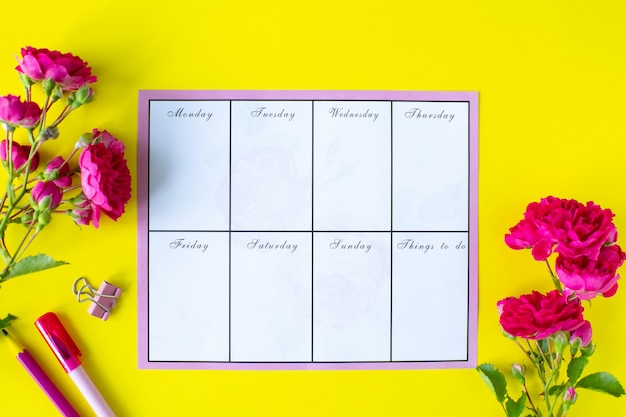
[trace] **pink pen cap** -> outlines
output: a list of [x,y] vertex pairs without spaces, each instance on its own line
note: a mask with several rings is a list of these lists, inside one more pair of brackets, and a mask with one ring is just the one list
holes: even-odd
[[82,354],[55,314],[51,312],[45,314],[35,321],[36,326],[44,338],[64,369],[68,373],[72,371],[81,365],[79,358]]

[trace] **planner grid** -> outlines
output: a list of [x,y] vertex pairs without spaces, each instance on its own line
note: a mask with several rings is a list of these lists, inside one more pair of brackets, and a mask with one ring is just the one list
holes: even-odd
[[476,94],[470,93],[300,92],[140,92],[139,190],[140,208],[139,246],[139,366],[147,368],[251,369],[384,369],[470,367],[475,364],[476,289],[476,171],[477,157]]

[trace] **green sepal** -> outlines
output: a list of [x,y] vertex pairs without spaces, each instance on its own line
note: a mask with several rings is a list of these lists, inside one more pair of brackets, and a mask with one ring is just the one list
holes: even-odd
[[521,384],[525,384],[525,370],[523,366],[518,364],[513,364],[511,367],[511,373],[514,378]]
[[50,102],[51,104],[54,103],[64,96],[64,91],[60,85],[56,84],[54,88],[51,93]]
[[479,373],[481,377],[491,390],[497,398],[498,402],[503,403],[507,396],[507,385],[506,380],[504,374],[500,371],[490,364],[480,364],[476,369]]
[[595,351],[595,345],[594,345],[590,343],[590,344],[585,347],[583,347],[580,349],[582,354],[585,356],[590,357]]
[[46,96],[50,96],[52,93],[54,89],[56,84],[53,79],[49,78],[51,79],[46,79],[42,80],[42,87]]
[[39,132],[37,139],[38,141],[41,140],[45,141],[48,140],[53,140],[58,138],[60,134],[59,131],[58,127],[54,126],[49,126],[43,130]]
[[19,72],[18,75],[19,79],[21,82],[27,94],[31,87],[31,86],[35,84],[35,81],[26,75],[26,74]]
[[604,372],[598,372],[586,376],[579,381],[576,385],[577,388],[583,388],[608,394],[617,397],[626,394],[620,382],[611,374]]

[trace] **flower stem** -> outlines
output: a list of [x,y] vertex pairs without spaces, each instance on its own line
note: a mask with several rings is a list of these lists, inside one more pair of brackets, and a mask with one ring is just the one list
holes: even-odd
[[527,398],[531,408],[536,416],[537,414],[538,416],[538,412],[536,407],[532,399],[532,396],[531,396],[526,383],[524,382],[522,385],[523,392],[524,392]]
[[550,371],[554,370],[553,369],[552,359],[545,355],[547,354],[546,353],[541,346],[539,341],[535,341],[537,348],[537,349],[540,353],[543,360],[547,365]]
[[521,344],[517,338],[516,339],[515,337],[514,342],[524,353],[529,359],[529,360],[533,361],[532,357],[530,355],[526,350]]
[[49,126],[54,127],[55,127],[59,125],[73,110],[71,107],[66,105],[62,112],[61,113],[54,122]]
[[[27,209],[28,205],[20,206],[20,203],[28,191],[28,184],[30,181],[31,165],[41,146],[43,139],[35,140],[32,129],[28,129],[29,139],[32,145],[29,154],[28,158],[24,164],[16,170],[13,161],[13,130],[7,131],[6,150],[6,157],[7,175],[5,193],[1,200],[2,204],[2,218],[0,221],[0,256],[5,263],[5,267],[0,274],[0,282],[4,281],[6,275],[24,253],[32,241],[37,232],[31,235],[36,220],[33,219],[18,245],[13,252],[7,247],[4,237],[9,224],[20,213]],[[45,110],[42,114],[40,122],[40,130],[44,128],[45,121]],[[21,176],[21,184],[17,185],[15,184]]]
[[33,221],[29,226],[28,230],[24,235],[17,248],[16,249],[16,254],[14,259],[20,259],[35,238],[39,232],[37,230],[28,238],[31,231],[33,230],[35,222]]
[[39,127],[39,131],[42,132],[45,130],[45,125],[47,112],[49,109],[50,94],[46,94],[46,95],[43,106],[42,107],[42,113],[40,118]]
[[556,289],[562,292],[562,286],[557,276],[552,269],[550,264],[548,260],[546,258],[545,262],[551,278]]

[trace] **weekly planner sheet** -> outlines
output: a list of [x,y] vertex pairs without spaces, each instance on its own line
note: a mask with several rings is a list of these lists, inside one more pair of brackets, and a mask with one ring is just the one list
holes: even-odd
[[407,369],[475,366],[477,307],[477,93],[458,92],[312,91],[139,91],[138,191],[139,361],[140,368],[183,369]]

